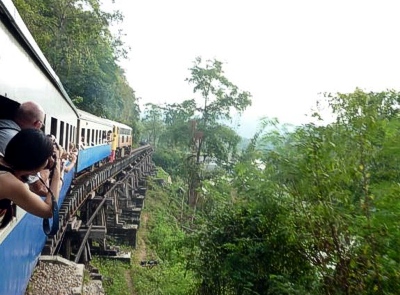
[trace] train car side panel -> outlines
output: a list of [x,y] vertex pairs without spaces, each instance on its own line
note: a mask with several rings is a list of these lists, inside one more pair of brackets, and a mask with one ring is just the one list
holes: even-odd
[[107,144],[103,144],[105,145],[101,145],[90,147],[88,147],[79,151],[78,161],[77,166],[77,172],[79,172],[106,158],[111,155],[111,146]]
[[[42,228],[42,219],[31,214],[27,214],[23,209],[17,207],[17,217],[4,229],[0,231],[0,267],[0,276],[1,280],[0,289],[0,294],[23,294],[28,284],[31,275],[36,265],[40,253],[46,241],[46,237]],[[63,185],[61,189],[58,204],[60,207],[64,200],[74,177],[74,168],[68,173],[64,174]]]
[[25,214],[15,227],[0,244],[0,276],[1,280],[0,289],[0,294],[23,294],[28,284],[31,275],[38,259],[38,253],[40,253],[45,243],[46,238],[42,229],[42,219],[29,214]]

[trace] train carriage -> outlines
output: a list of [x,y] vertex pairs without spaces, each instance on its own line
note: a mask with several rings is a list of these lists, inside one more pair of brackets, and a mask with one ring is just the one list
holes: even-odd
[[112,142],[112,158],[118,158],[123,157],[129,154],[131,151],[132,146],[133,142],[132,137],[132,128],[125,124],[110,120],[107,120],[113,125]]
[[97,163],[107,160],[111,153],[111,135],[113,130],[113,126],[112,122],[106,119],[100,118],[87,112],[78,109],[79,117],[78,123],[79,127],[78,133],[79,135],[79,153],[77,167],[77,172],[80,172],[85,169],[92,166]]
[[[142,154],[148,156],[152,149],[141,147],[138,153],[131,153],[132,145],[132,128],[125,124],[99,117],[76,108],[66,92],[57,76],[42,53],[20,17],[11,0],[0,0],[0,119],[5,118],[9,119],[21,102],[28,101],[34,101],[42,106],[46,114],[43,131],[56,137],[60,145],[68,151],[70,142],[79,148],[76,167],[63,175],[63,184],[59,196],[58,205],[59,209],[66,204],[73,204],[79,209],[83,203],[78,203],[76,198],[70,202],[72,180],[78,180],[81,172],[93,169],[110,160],[130,155],[132,159]],[[4,228],[0,230],[0,266],[0,294],[24,294],[31,276],[43,249],[55,240],[47,239],[42,228],[42,219],[17,208],[14,219]],[[118,162],[113,165],[101,167],[117,174],[123,165]],[[71,217],[76,218],[77,214],[63,220],[69,222]],[[65,238],[64,234],[59,234],[61,240]],[[121,162],[128,166],[125,158]],[[107,173],[100,173],[102,178]],[[103,181],[108,182],[107,177]]]
[[[23,22],[11,0],[0,0],[0,100],[10,102],[7,106],[12,107],[23,101],[32,100],[42,105],[46,113],[45,126],[45,132],[54,134],[65,148],[67,142],[76,137],[78,113],[72,102],[66,93],[59,79],[50,66]],[[13,221],[0,231],[0,290],[0,294],[23,294],[46,240],[42,227],[42,219],[27,213],[18,207]],[[64,176],[64,183],[61,190],[58,205],[62,204],[73,177],[73,171]],[[10,110],[3,108],[1,114],[6,114]]]

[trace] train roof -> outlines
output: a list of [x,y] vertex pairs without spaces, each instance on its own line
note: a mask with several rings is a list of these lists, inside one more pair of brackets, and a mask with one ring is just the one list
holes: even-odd
[[63,97],[78,116],[77,110],[75,106],[65,90],[59,78],[52,68],[31,34],[23,21],[16,8],[11,0],[0,0],[0,15],[3,17],[9,22],[8,25],[12,27],[20,38],[20,42],[28,53],[34,59],[44,72],[50,79],[55,87],[56,87]]
[[111,120],[107,119],[110,123],[117,126],[118,127],[130,130],[132,130],[132,127],[129,126],[125,124],[121,123]]
[[109,127],[113,127],[113,125],[110,121],[110,120],[96,116],[92,114],[82,110],[78,109],[79,118],[84,120],[99,123],[109,126]]

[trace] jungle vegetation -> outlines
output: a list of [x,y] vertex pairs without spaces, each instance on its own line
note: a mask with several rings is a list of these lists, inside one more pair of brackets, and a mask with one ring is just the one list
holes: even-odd
[[[194,97],[181,103],[158,105],[148,103],[141,120],[136,97],[117,62],[126,56],[127,50],[118,37],[109,32],[109,23],[123,20],[119,11],[112,14],[101,12],[99,0],[63,0],[57,1],[13,0],[24,20],[78,108],[114,119],[119,118],[142,132],[141,136],[155,147],[154,162],[171,176],[172,184],[158,186],[154,183],[147,197],[148,226],[143,234],[147,255],[161,263],[151,270],[133,265],[128,269],[136,294],[197,294],[201,295],[314,294],[398,294],[400,287],[400,197],[400,128],[399,111],[400,93],[396,91],[368,92],[356,88],[352,93],[327,93],[322,98],[329,106],[334,118],[328,124],[316,110],[312,115],[316,122],[289,129],[282,128],[277,120],[266,119],[245,150],[237,149],[240,138],[227,123],[234,111],[239,113],[251,105],[251,94],[238,88],[225,77],[222,62],[195,58],[187,82],[193,87]],[[133,294],[121,280],[113,280],[121,286],[109,285],[108,294]],[[110,275],[120,272],[108,267]],[[108,271],[105,263],[101,271]]]
[[[210,172],[204,162],[187,161],[190,144],[174,145],[163,139],[168,129],[168,124],[159,122],[164,128],[159,137],[154,161],[171,175],[175,182],[168,190],[169,203],[176,206],[166,207],[176,231],[169,238],[184,235],[168,247],[181,255],[180,263],[185,263],[184,272],[192,281],[190,292],[180,294],[397,294],[400,286],[398,246],[400,241],[398,228],[400,224],[399,180],[400,130],[399,109],[400,93],[396,91],[370,92],[357,89],[352,93],[325,94],[322,99],[328,104],[334,117],[333,122],[325,123],[318,112],[312,114],[316,122],[298,126],[290,131],[280,126],[276,120],[264,120],[264,126],[254,136],[247,148],[240,153],[233,153],[228,142],[221,143],[225,157],[218,157],[218,152],[211,155],[222,164]],[[187,179],[187,169],[198,169],[197,204],[190,204],[190,183]],[[159,257],[169,263],[178,256],[171,257],[160,251]],[[183,192],[172,187],[178,183],[187,189]],[[203,133],[206,137],[214,128]],[[182,198],[187,206],[182,206]]]

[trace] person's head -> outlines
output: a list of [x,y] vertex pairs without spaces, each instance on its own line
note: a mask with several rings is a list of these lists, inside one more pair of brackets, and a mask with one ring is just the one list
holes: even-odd
[[44,125],[45,115],[44,111],[42,107],[36,103],[31,101],[29,101],[21,104],[18,109],[15,115],[14,121],[19,125],[21,129],[33,128],[38,129],[42,128]]
[[16,171],[39,171],[45,168],[48,162],[48,160],[53,154],[53,141],[41,131],[36,129],[30,129],[24,129],[17,133],[9,142],[5,150],[4,159],[10,167]]

